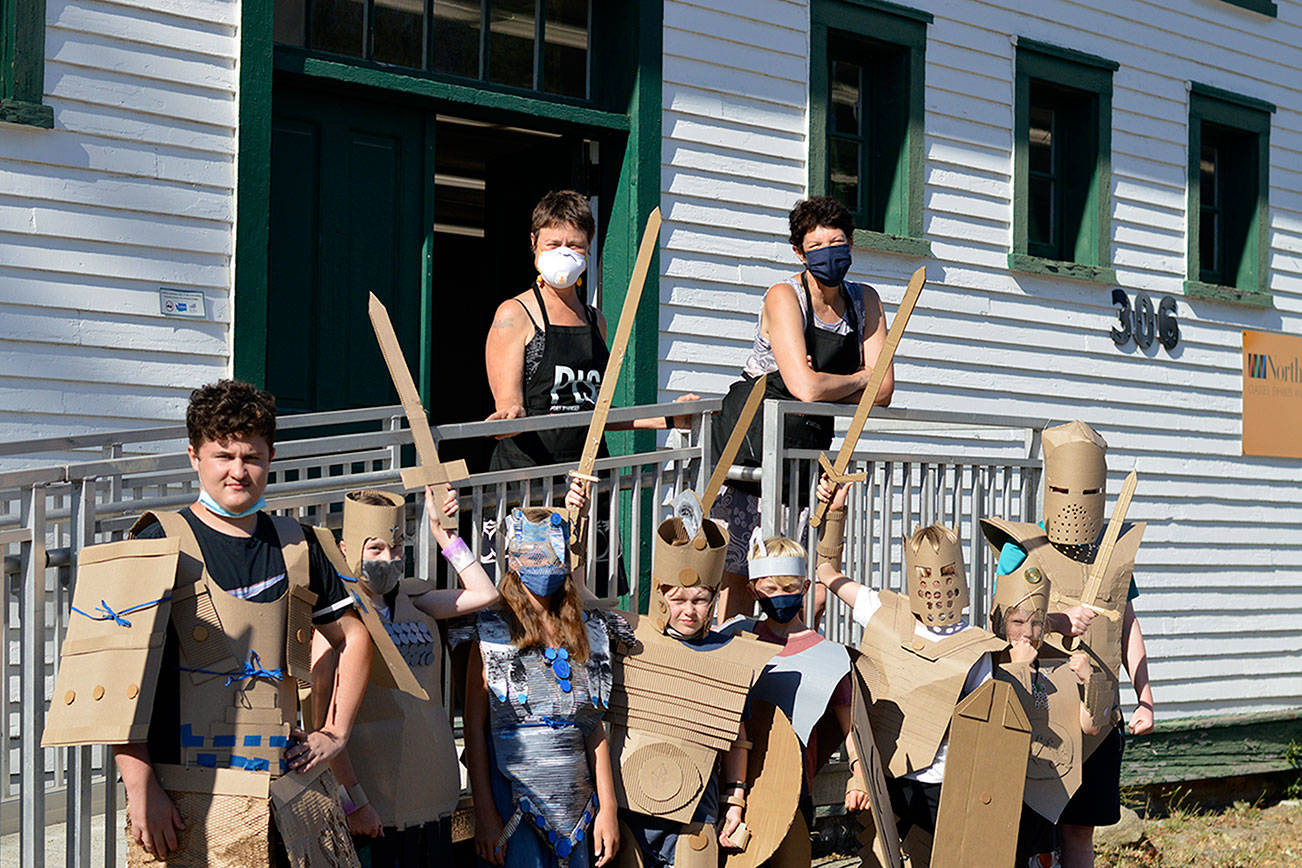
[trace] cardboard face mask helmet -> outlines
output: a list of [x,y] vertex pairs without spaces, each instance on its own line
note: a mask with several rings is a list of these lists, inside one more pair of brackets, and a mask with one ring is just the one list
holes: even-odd
[[664,631],[668,624],[668,606],[662,587],[706,587],[716,594],[705,619],[707,624],[713,621],[714,606],[721,581],[729,534],[719,523],[704,517],[700,503],[692,492],[683,492],[674,501],[675,515],[660,524],[654,538],[650,615],[658,630]]
[[1065,546],[1088,545],[1096,542],[1103,528],[1107,470],[1105,459],[1107,444],[1099,434],[1083,422],[1075,421],[1045,430],[1042,435],[1045,480],[1044,505],[1045,528],[1050,542]]
[[[404,538],[405,512],[403,496],[397,493],[375,490],[348,492],[344,499],[344,514],[343,537],[347,566],[353,577],[362,578],[361,566],[366,540],[377,538],[397,550],[398,556],[403,557],[400,546]],[[362,498],[378,500],[384,500],[383,504],[366,503]]]
[[991,614],[999,613],[1002,618],[1005,613],[1018,609],[1033,616],[1037,614],[1043,619],[1047,612],[1050,594],[1049,581],[1038,567],[1031,567],[1024,570],[1017,570],[1010,574],[998,576],[991,606]]
[[569,571],[567,560],[569,527],[562,510],[548,507],[517,507],[509,514],[506,525],[507,540],[505,553],[508,569],[517,574],[526,587],[541,589],[561,584]]
[[954,530],[938,525],[933,525],[921,529],[904,541],[904,557],[908,596],[911,609],[927,627],[943,627],[952,625],[961,620],[970,600],[960,540]]

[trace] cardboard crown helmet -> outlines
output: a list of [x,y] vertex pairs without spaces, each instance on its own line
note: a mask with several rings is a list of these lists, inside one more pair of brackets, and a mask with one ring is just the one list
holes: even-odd
[[346,565],[354,577],[360,577],[365,544],[369,538],[378,538],[394,548],[400,547],[405,535],[405,501],[403,496],[397,493],[379,490],[359,490],[346,493],[344,500],[343,539]]
[[509,513],[506,523],[506,545],[505,550],[507,569],[521,577],[553,577],[568,574],[569,568],[567,560],[569,529],[564,510],[550,507],[516,507]]
[[669,620],[668,604],[663,592],[664,587],[705,587],[715,593],[705,623],[711,623],[722,575],[729,536],[727,530],[719,523],[704,517],[702,505],[693,492],[687,491],[675,498],[673,506],[675,514],[661,523],[656,532],[653,551],[650,615],[658,630],[664,631]]
[[1080,421],[1073,422],[1045,429],[1042,435],[1044,459],[1044,507],[1045,529],[1050,542],[1065,546],[1088,545],[1097,542],[1103,527],[1107,470],[1105,457],[1107,442],[1090,426]]
[[939,525],[931,525],[920,529],[904,540],[904,556],[907,594],[911,609],[926,626],[933,627],[951,626],[961,620],[970,600],[960,539],[952,529]]
[[991,604],[991,617],[998,613],[1001,618],[1008,612],[1017,609],[1030,614],[1039,613],[1043,618],[1047,613],[1050,595],[1050,584],[1048,579],[1037,566],[1021,570],[1016,570],[1009,574],[998,576]]

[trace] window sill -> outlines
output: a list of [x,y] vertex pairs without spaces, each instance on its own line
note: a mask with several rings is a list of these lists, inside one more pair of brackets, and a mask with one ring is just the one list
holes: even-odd
[[1278,11],[1276,3],[1271,0],[1222,0],[1228,4],[1259,13],[1272,18],[1277,17]]
[[2,99],[0,103],[0,122],[38,127],[49,129],[53,128],[53,113],[51,107],[36,103],[13,99]]
[[896,235],[855,228],[853,239],[853,247],[917,257],[929,257],[931,252],[929,239]]
[[1184,283],[1184,293],[1187,298],[1193,298],[1224,302],[1262,308],[1274,308],[1271,293],[1251,290],[1245,290],[1187,279]]
[[1101,266],[1054,260],[1023,253],[1014,253],[1008,254],[1008,268],[1013,271],[1107,284],[1111,284],[1117,281],[1115,270],[1109,266]]

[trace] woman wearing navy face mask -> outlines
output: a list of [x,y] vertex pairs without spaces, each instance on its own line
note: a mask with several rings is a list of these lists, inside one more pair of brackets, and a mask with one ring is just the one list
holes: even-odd
[[481,864],[526,868],[585,868],[607,864],[618,848],[618,823],[611,761],[602,721],[612,686],[611,656],[616,641],[632,645],[632,631],[619,616],[602,609],[583,610],[567,563],[569,528],[560,510],[535,507],[513,510],[507,521],[507,572],[500,581],[501,607],[480,612],[473,627],[454,630],[452,642],[475,641],[479,653],[471,652],[467,674],[465,718],[466,756],[476,815],[476,850]]
[[[887,326],[879,296],[871,287],[845,280],[852,260],[853,217],[838,201],[825,197],[814,197],[797,203],[789,214],[790,242],[804,269],[769,288],[765,295],[752,350],[739,381],[727,392],[719,421],[713,426],[715,455],[720,454],[755,379],[768,373],[765,398],[814,402],[857,403],[873,372],[871,366],[885,342]],[[753,600],[744,592],[747,576],[745,542],[759,521],[759,484],[729,482],[714,504],[711,515],[727,524],[730,537],[718,615],[721,622],[751,610]],[[784,441],[786,448],[828,449],[832,441],[833,423],[829,417],[791,415],[786,418]],[[756,414],[735,463],[760,467],[762,456],[762,414]],[[894,385],[893,373],[888,371],[874,400],[879,407],[889,405]],[[815,600],[824,598],[818,587]]]

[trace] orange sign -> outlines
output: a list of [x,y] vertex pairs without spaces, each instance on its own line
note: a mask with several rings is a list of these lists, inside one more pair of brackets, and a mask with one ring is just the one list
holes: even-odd
[[1302,337],[1244,330],[1242,334],[1243,360],[1242,453],[1246,455],[1292,458],[1302,458]]

